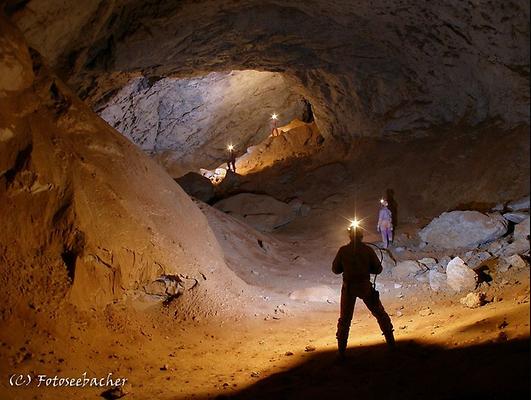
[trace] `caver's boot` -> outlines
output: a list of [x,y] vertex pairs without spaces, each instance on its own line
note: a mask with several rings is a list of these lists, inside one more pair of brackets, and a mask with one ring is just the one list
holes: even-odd
[[338,348],[339,360],[344,360],[345,358],[345,354],[347,346],[348,339],[349,329],[343,325],[341,319],[338,322],[338,327],[336,335],[337,342],[338,344]]
[[341,361],[345,359],[345,356],[347,344],[347,340],[338,339],[338,357]]
[[393,332],[393,330],[390,330],[383,333],[384,336],[389,349],[393,350],[394,348],[395,350],[395,340]]

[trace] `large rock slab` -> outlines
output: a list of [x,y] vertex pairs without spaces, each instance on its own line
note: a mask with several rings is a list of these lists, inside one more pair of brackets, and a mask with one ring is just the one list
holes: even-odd
[[511,212],[503,214],[503,217],[507,220],[516,224],[518,224],[524,221],[525,221],[525,219],[529,217],[529,214],[525,212],[521,212],[515,211],[517,212]]
[[529,210],[530,206],[530,197],[528,196],[517,200],[516,200],[507,204],[507,208],[511,211]]
[[411,278],[425,270],[417,261],[411,260],[400,261],[393,269],[392,272],[393,277],[399,279],[404,279]]
[[215,194],[214,186],[211,181],[207,178],[197,173],[190,172],[185,175],[176,179],[176,181],[187,194],[200,200],[207,203],[214,198]]
[[472,248],[477,246],[497,239],[507,232],[507,221],[499,214],[486,215],[476,211],[453,211],[444,213],[430,222],[427,226],[420,231],[419,235],[423,241],[431,245],[444,248]]
[[446,269],[447,283],[452,289],[459,292],[465,290],[469,291],[474,290],[477,284],[477,274],[465,264],[463,260],[459,257],[454,257],[448,264]]
[[396,265],[396,261],[390,251],[386,249],[383,249],[383,257],[381,262],[382,264],[383,272],[386,273],[392,273]]
[[220,201],[215,204],[215,208],[230,214],[244,221],[256,229],[263,232],[269,232],[292,221],[296,217],[293,209],[289,204],[279,201],[270,196],[247,193],[242,193]]
[[513,236],[513,241],[502,249],[499,253],[504,256],[509,256],[515,254],[524,254],[529,252],[530,248],[529,233],[530,235],[530,218],[528,217],[523,221],[515,226]]

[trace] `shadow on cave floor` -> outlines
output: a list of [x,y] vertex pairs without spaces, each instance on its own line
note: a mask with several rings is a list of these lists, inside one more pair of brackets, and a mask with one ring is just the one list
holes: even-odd
[[458,399],[476,400],[503,399],[528,399],[530,394],[529,359],[529,340],[522,339],[505,342],[484,344],[449,349],[433,345],[426,345],[415,342],[399,342],[397,350],[391,353],[382,345],[350,348],[347,360],[343,363],[336,362],[336,353],[332,351],[312,353],[309,359],[283,372],[272,375],[240,391],[219,395],[217,399],[329,399],[333,398],[356,399],[441,399],[449,400]]

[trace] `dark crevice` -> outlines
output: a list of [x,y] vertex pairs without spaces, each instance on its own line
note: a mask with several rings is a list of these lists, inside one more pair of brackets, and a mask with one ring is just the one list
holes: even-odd
[[83,232],[76,230],[72,238],[71,242],[66,245],[61,255],[63,261],[67,270],[68,277],[70,278],[71,282],[73,282],[75,277],[76,263],[78,258],[83,252],[85,245],[85,236]]
[[29,51],[32,62],[32,69],[35,75],[37,76],[41,70],[43,65],[43,62],[42,57],[39,52],[31,47],[29,47]]
[[68,211],[71,205],[71,201],[67,201],[56,211],[52,219],[53,224],[56,225],[61,221]]
[[12,1],[7,1],[3,8],[6,15],[6,16],[11,17],[12,15],[25,8],[26,6],[30,1],[31,0],[10,0]]
[[73,282],[75,273],[75,265],[77,258],[78,254],[75,252],[71,250],[65,250],[61,255],[63,261],[66,267],[68,275],[71,281]]
[[6,179],[7,185],[11,185],[14,181],[16,177],[22,170],[26,169],[31,157],[32,149],[32,144],[30,144],[19,152],[16,158],[14,166],[10,170],[6,171],[4,175]]

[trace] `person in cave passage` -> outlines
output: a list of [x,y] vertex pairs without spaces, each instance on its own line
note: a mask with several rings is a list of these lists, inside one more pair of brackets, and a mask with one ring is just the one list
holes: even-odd
[[395,344],[393,332],[393,325],[380,300],[378,291],[373,287],[370,281],[370,274],[378,274],[382,272],[382,265],[375,253],[369,246],[362,242],[363,234],[361,227],[349,227],[349,233],[350,243],[340,248],[332,264],[332,271],[336,274],[343,274],[343,283],[341,291],[340,316],[338,320],[336,336],[340,358],[344,358],[347,345],[351,322],[357,296],[363,301],[377,321],[389,347],[393,348]]
[[381,235],[384,248],[388,248],[389,244],[393,241],[393,220],[391,211],[388,207],[388,202],[383,199],[380,201],[381,205],[377,226],[377,230]]
[[270,137],[275,137],[280,136],[282,132],[277,126],[277,122],[278,118],[277,114],[273,114],[270,120],[270,126],[271,130]]
[[236,160],[236,155],[233,147],[231,146],[229,146],[228,151],[228,157],[227,164],[229,172],[231,169],[235,174],[236,172],[236,168],[235,164]]

